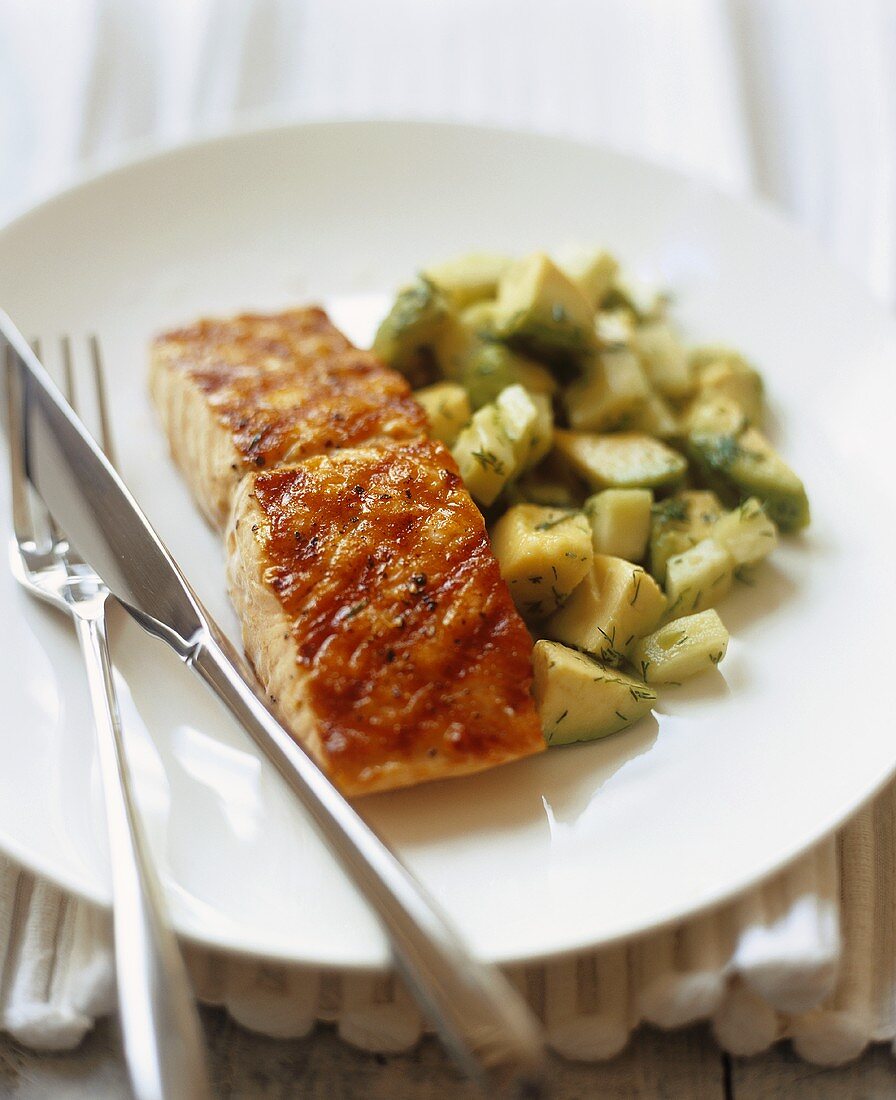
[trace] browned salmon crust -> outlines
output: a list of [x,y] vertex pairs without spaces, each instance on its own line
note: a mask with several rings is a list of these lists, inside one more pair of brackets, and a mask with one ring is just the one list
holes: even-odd
[[371,354],[353,347],[321,309],[308,308],[267,315],[246,314],[228,320],[206,320],[160,336],[152,346],[150,386],[171,442],[174,457],[184,471],[206,516],[218,527],[224,526],[232,497],[247,469],[268,468],[309,456],[380,439],[414,439],[425,433],[425,413],[413,399],[406,380]]
[[206,512],[217,521],[230,512],[227,534],[229,586],[241,620],[246,651],[284,722],[346,793],[354,795],[468,773],[544,750],[544,741],[530,689],[532,641],[501,578],[482,520],[446,448],[423,437],[424,415],[399,375],[349,345],[318,309],[200,324],[160,338],[153,347],[152,384],[173,448]]
[[[284,717],[346,793],[357,794],[480,770],[545,748],[531,693],[531,640],[513,604],[490,547],[483,519],[463,486],[452,457],[441,444],[425,441],[348,450],[246,478],[240,490],[228,536],[231,591],[241,617],[249,656]],[[276,599],[255,599],[258,588],[266,588]]]

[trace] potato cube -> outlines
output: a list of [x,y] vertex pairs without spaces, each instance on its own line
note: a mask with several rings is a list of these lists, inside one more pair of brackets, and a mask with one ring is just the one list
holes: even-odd
[[666,571],[666,592],[669,602],[666,618],[672,619],[704,610],[717,604],[730,590],[734,578],[735,560],[726,548],[712,538],[707,538],[682,553],[669,558]]
[[516,470],[516,457],[514,448],[504,431],[494,404],[489,404],[474,413],[470,423],[461,430],[451,449],[466,487],[475,500],[484,505],[489,505],[495,500]]
[[664,321],[654,321],[639,327],[635,333],[635,348],[640,357],[651,385],[664,396],[676,400],[689,396],[695,389],[695,379],[685,348],[670,325]]
[[692,676],[717,666],[727,651],[729,634],[715,610],[710,609],[699,613],[682,617],[666,624],[637,643],[632,653],[631,662],[648,684],[679,683]]
[[495,405],[501,425],[514,450],[516,471],[528,469],[545,457],[552,448],[553,436],[553,418],[550,398],[543,394],[530,393],[520,383],[505,388],[496,399]]
[[748,498],[739,507],[717,520],[712,529],[712,538],[727,549],[737,565],[752,565],[765,558],[774,548],[777,542],[777,530],[774,524],[767,516],[760,502],[755,498]]
[[741,354],[727,347],[709,345],[693,349],[690,354],[691,365],[696,372],[699,390],[707,397],[718,396],[734,400],[742,409],[751,423],[760,426],[762,421],[764,388],[761,376]]
[[654,494],[648,489],[608,489],[591,497],[586,501],[584,510],[591,526],[594,549],[596,553],[614,556],[634,562],[640,561],[644,558],[651,526],[651,514]]

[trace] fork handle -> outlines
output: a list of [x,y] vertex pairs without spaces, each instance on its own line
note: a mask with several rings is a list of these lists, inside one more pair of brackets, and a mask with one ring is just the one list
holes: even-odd
[[209,1100],[211,1094],[206,1070],[202,1033],[191,985],[174,935],[167,920],[164,899],[136,805],[130,772],[127,762],[107,640],[104,604],[88,609],[74,605],[74,616],[86,670],[97,739],[111,864],[116,975],[124,1051],[135,1100]]

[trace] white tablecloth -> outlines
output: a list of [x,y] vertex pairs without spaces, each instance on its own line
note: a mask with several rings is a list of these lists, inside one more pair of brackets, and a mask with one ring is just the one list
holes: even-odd
[[[896,303],[896,6],[883,0],[754,0],[593,0],[144,0],[0,0],[0,221],[91,168],[113,162],[139,145],[177,142],[254,121],[319,117],[436,117],[533,128],[594,140],[682,169],[737,194],[757,193],[775,201],[823,241],[882,301]],[[721,1043],[738,1054],[759,1050],[787,1033],[805,1058],[826,1063],[856,1056],[869,1040],[892,1040],[896,1031],[894,938],[896,795],[891,789],[842,833],[761,888],[724,909],[634,944],[513,975],[545,1018],[552,1046],[571,1057],[602,1058],[619,1051],[638,1020],[673,1026],[709,1016]],[[111,1010],[111,959],[106,917],[0,859],[0,1025],[35,1047],[75,1045],[98,1013]],[[416,1041],[422,1024],[407,996],[390,978],[332,978],[193,953],[191,965],[200,995],[248,1025],[278,1035],[302,1035],[317,1019],[334,1020],[347,1040],[372,1049],[402,1050]]]

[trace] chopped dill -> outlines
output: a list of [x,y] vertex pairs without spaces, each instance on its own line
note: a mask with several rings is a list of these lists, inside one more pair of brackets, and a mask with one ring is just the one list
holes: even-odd
[[495,474],[500,475],[504,473],[504,463],[492,452],[483,450],[472,452],[472,457],[476,459],[482,468],[487,470],[491,469]]
[[615,636],[616,630],[614,625],[611,633],[609,635],[605,630],[595,623],[597,629],[607,643],[600,651],[598,655],[599,660],[612,665],[618,665],[622,663],[625,655],[615,648]]
[[638,570],[637,576],[632,597],[629,602],[630,606],[634,606],[637,600],[639,593],[644,573],[644,570]]
[[652,513],[659,521],[664,523],[687,522],[688,518],[688,507],[686,501],[673,497],[655,504],[651,508]]
[[547,520],[537,524],[534,528],[535,531],[546,531],[551,529],[571,518],[575,513],[576,509],[570,509],[563,515],[557,518],[551,520]]
[[676,610],[682,602],[684,594],[684,592],[678,595],[676,599],[671,606],[667,609],[666,614],[667,617],[671,616],[672,612]]
[[711,468],[722,471],[728,471],[743,454],[743,451],[734,435],[727,434],[719,436],[707,441],[703,448],[703,458]]

